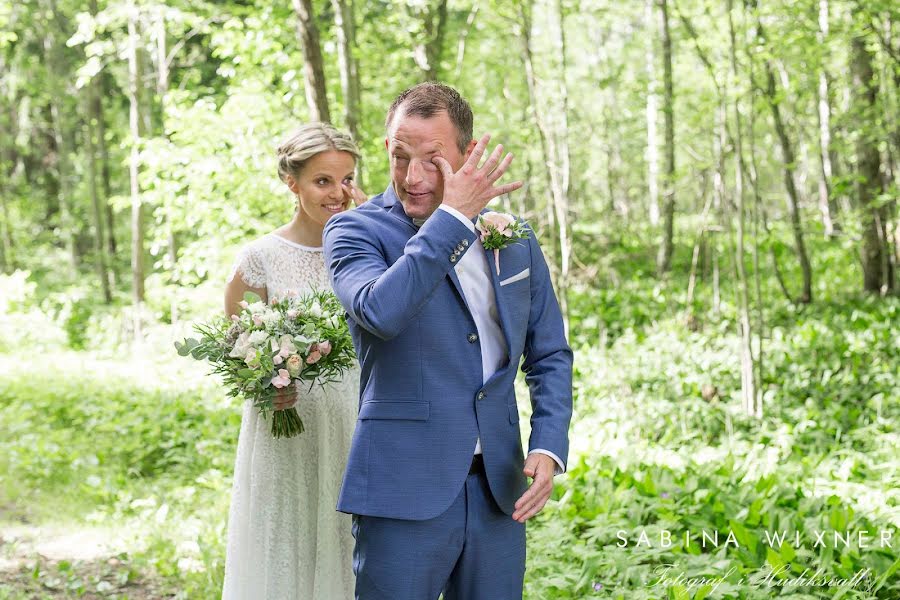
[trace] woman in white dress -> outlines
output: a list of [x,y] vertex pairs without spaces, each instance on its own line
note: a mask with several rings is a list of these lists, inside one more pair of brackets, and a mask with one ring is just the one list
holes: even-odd
[[[348,600],[354,597],[353,550],[350,517],[336,511],[337,498],[357,414],[358,398],[358,369],[348,371],[342,381],[322,388],[284,388],[276,401],[276,410],[295,405],[306,429],[302,435],[286,439],[273,439],[270,421],[263,419],[249,402],[244,404],[235,465],[231,507],[229,515],[223,600]],[[292,290],[302,294],[312,290],[331,289],[322,249],[322,230],[331,216],[365,201],[365,194],[352,182],[358,151],[350,137],[327,124],[313,123],[301,127],[282,142],[277,151],[279,176],[297,198],[297,210],[290,222],[249,243],[238,254],[224,294],[226,314],[236,314],[245,291],[252,291],[268,302]]]

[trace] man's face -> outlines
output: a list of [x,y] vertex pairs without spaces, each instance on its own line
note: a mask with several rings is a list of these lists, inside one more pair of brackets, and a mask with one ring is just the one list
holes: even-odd
[[455,172],[461,168],[475,144],[473,140],[465,154],[460,153],[457,144],[457,131],[445,110],[427,118],[405,114],[402,105],[395,115],[388,132],[386,143],[391,165],[391,181],[407,215],[412,218],[428,218],[443,201],[443,178],[439,169],[431,160],[439,155],[449,162]]

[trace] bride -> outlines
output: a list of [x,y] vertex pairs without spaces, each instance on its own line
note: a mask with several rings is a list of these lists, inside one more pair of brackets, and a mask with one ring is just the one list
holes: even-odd
[[[297,390],[293,385],[280,391],[275,403],[278,411],[295,405],[306,431],[293,438],[273,439],[269,422],[261,417],[249,401],[244,404],[236,458],[228,530],[223,600],[349,599],[354,597],[353,552],[350,517],[336,511],[337,498],[357,414],[358,398],[358,369],[353,369],[338,383],[319,388]],[[298,200],[293,220],[243,247],[236,260],[225,290],[225,313],[237,314],[245,292],[252,291],[268,302],[292,290],[302,294],[315,290],[331,289],[323,255],[322,230],[330,217],[366,200],[365,195],[352,181],[359,152],[350,137],[327,124],[310,123],[290,134],[277,149],[279,175]]]

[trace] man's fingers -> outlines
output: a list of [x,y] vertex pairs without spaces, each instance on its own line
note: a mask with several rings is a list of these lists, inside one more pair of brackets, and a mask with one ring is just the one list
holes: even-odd
[[508,153],[503,159],[503,161],[492,171],[488,177],[488,181],[492,184],[500,178],[506,171],[513,159],[513,153]]
[[495,148],[482,167],[482,169],[488,176],[487,178],[490,182],[490,176],[497,166],[503,151],[503,147],[502,144],[498,144]]
[[547,500],[546,498],[541,501],[533,505],[517,519],[521,522],[524,522],[540,513],[546,504]]
[[490,199],[509,193],[518,189],[522,187],[524,182],[519,181],[508,184],[505,184],[501,186],[492,188],[490,190]]
[[436,165],[441,172],[443,176],[445,181],[454,175],[452,167],[449,162],[444,159],[445,158],[438,156],[432,157],[432,163]]
[[488,143],[490,139],[490,134],[484,134],[474,148],[471,154],[465,164],[466,167],[470,167],[473,171],[477,169]]
[[513,519],[523,522],[535,515],[542,510],[549,498],[550,493],[544,493],[534,498],[531,502],[524,504],[520,507],[517,507],[513,514]]
[[541,472],[538,470],[534,479],[529,487],[519,500],[516,502],[515,507],[517,510],[533,503],[536,498],[546,491],[547,483],[544,477],[542,477]]

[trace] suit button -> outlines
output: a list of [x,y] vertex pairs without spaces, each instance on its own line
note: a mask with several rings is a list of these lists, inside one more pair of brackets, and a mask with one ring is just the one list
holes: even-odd
[[467,247],[469,246],[469,242],[467,239],[462,241],[462,245],[465,247]]
[[468,342],[470,343],[474,343],[479,340],[478,339],[478,335],[475,333],[469,333],[467,337]]
[[455,255],[451,255],[449,258],[450,262],[454,262],[455,263],[457,259],[457,256]]
[[483,400],[486,396],[485,392],[484,391],[480,391],[477,396],[478,401],[479,400]]

